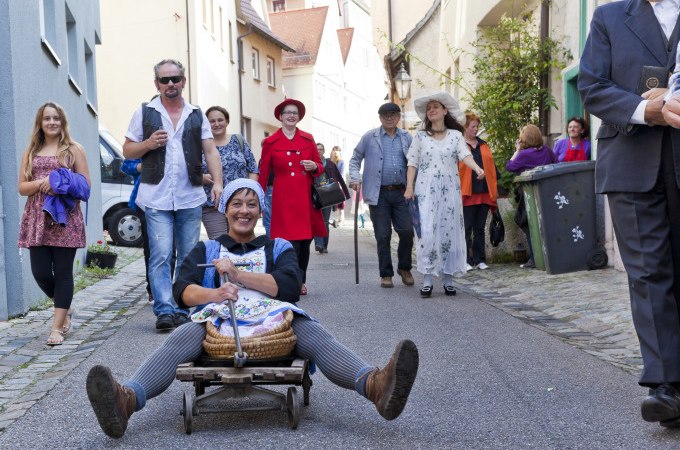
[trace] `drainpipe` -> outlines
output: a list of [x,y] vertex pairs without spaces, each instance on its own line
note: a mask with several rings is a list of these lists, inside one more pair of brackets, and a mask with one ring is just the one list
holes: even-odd
[[187,48],[187,54],[186,67],[189,81],[188,98],[188,103],[192,104],[191,86],[193,75],[191,72],[191,59],[190,36],[190,31],[189,8],[189,0],[185,0],[185,14],[187,30],[186,36]]
[[241,135],[246,137],[245,122],[243,116],[243,94],[242,77],[244,68],[243,55],[243,45],[242,40],[247,36],[253,33],[253,27],[252,23],[250,23],[247,32],[237,37],[237,43],[238,61],[237,68],[238,72],[239,102],[240,125]]
[[[549,38],[549,20],[550,8],[548,0],[542,0],[541,4],[540,27],[540,41],[542,45]],[[539,107],[539,127],[541,130],[543,136],[548,136],[549,130],[550,111],[546,108],[546,104],[544,100],[541,100]],[[550,74],[549,70],[546,70],[541,74],[539,84],[541,89],[546,89],[549,87],[549,80]],[[546,60],[551,57],[549,54],[541,56]]]
[[392,0],[388,0],[387,6],[388,10],[388,36],[390,43],[389,47],[391,52],[393,45],[393,41],[392,20]]

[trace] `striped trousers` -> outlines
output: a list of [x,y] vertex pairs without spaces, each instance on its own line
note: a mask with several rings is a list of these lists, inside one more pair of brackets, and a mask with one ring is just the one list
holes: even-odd
[[[177,328],[166,340],[138,369],[123,385],[134,389],[137,400],[137,410],[142,409],[148,400],[164,392],[175,379],[176,368],[179,364],[196,361],[203,351],[202,344],[206,334],[205,324],[190,322]],[[322,373],[333,383],[343,388],[363,391],[363,386],[358,387],[354,384],[366,373],[374,369],[348,348],[338,341],[318,322],[303,316],[296,315],[291,323],[297,337],[295,352],[297,356],[314,362]]]

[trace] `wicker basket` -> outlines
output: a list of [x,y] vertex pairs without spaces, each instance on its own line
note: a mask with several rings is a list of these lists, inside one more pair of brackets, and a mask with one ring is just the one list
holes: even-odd
[[[293,312],[289,310],[284,313],[284,321],[278,326],[266,333],[258,336],[243,337],[240,339],[242,350],[248,353],[249,359],[261,359],[272,358],[290,355],[294,349],[296,344],[296,337],[291,326],[293,318]],[[210,357],[215,358],[233,359],[233,356],[236,351],[235,341],[233,337],[221,335],[216,327],[210,322],[206,322],[206,338],[203,343],[204,350]]]

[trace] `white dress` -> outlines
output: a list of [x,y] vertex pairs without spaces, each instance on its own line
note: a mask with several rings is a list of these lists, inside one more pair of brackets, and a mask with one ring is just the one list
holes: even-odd
[[465,273],[467,259],[462,200],[458,167],[458,162],[471,154],[460,131],[448,129],[445,139],[439,141],[428,135],[423,131],[418,131],[408,151],[408,166],[417,167],[417,175],[414,192],[417,198],[421,225],[421,235],[417,248],[417,268],[420,273],[433,275]]

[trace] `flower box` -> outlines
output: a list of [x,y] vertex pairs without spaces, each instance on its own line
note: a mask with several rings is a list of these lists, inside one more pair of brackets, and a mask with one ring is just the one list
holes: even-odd
[[117,258],[117,253],[106,253],[94,252],[88,249],[86,256],[86,261],[85,263],[87,267],[95,266],[104,269],[110,269],[114,268]]

